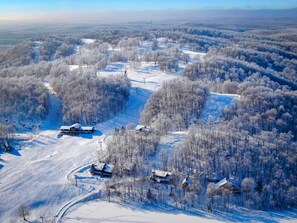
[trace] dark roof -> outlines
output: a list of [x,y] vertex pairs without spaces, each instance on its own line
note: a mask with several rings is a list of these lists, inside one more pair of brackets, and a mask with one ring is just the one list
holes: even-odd
[[97,163],[99,164],[95,164],[93,165],[94,169],[94,170],[102,172],[111,173],[112,173],[114,166],[114,165],[103,163]]

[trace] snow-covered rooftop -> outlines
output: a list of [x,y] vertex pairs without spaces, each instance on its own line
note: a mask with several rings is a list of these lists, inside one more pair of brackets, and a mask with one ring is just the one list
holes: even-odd
[[113,169],[114,169],[114,165],[108,164],[106,164],[104,170],[104,171],[108,173],[112,173]]
[[155,175],[153,176],[165,178],[168,176],[171,176],[173,174],[171,172],[159,170],[154,170],[151,172]]
[[143,125],[137,125],[135,128],[135,130],[140,131],[144,131],[142,130],[146,131],[149,131],[150,129],[150,127]]
[[105,167],[105,163],[99,163],[94,165],[94,169],[98,171],[103,171],[104,167]]
[[76,129],[80,129],[81,128],[81,124],[77,123],[73,124],[71,127],[70,125],[71,129],[73,127]]
[[94,129],[94,127],[90,126],[83,126],[85,127],[81,127],[81,129],[86,131],[90,131]]
[[218,189],[222,186],[228,183],[233,186],[239,189],[240,187],[238,184],[229,179],[225,178],[223,179],[217,183],[215,185],[215,189]]

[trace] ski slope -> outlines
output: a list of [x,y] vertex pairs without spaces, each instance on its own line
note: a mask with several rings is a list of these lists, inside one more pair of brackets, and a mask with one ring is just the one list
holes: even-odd
[[[1,155],[1,165],[3,165],[0,171],[0,194],[2,195],[0,205],[0,222],[10,222],[16,221],[18,214],[18,209],[20,205],[25,204],[30,208],[31,214],[29,220],[38,219],[42,216],[46,218],[51,218],[56,215],[70,202],[77,200],[88,195],[98,188],[87,184],[80,184],[80,179],[76,187],[67,177],[71,171],[89,164],[97,160],[105,151],[100,150],[100,140],[103,135],[107,135],[112,133],[116,127],[126,126],[131,123],[138,124],[141,112],[146,102],[153,92],[159,89],[163,82],[177,77],[180,74],[168,74],[160,72],[156,67],[152,67],[151,64],[143,64],[136,70],[128,68],[128,76],[132,81],[132,87],[130,97],[124,110],[112,118],[95,126],[98,130],[92,135],[68,136],[57,137],[59,128],[62,122],[61,107],[61,102],[49,84],[45,82],[45,86],[48,90],[50,94],[50,111],[47,119],[41,126],[39,133],[36,133],[32,140],[21,142],[19,149],[12,152]],[[114,71],[120,73],[120,68]],[[97,184],[101,185],[99,179]]]
[[[92,135],[67,136],[57,137],[58,130],[62,123],[62,117],[61,110],[62,102],[56,95],[49,83],[44,83],[50,94],[50,111],[46,120],[41,126],[40,130],[31,140],[20,143],[20,149],[15,150],[11,153],[1,154],[0,165],[0,192],[1,196],[0,205],[0,222],[15,222],[18,217],[18,209],[20,205],[26,204],[32,212],[28,219],[33,221],[41,218],[67,222],[201,222],[220,222],[221,220],[210,218],[204,214],[200,216],[177,213],[173,210],[162,212],[151,207],[133,208],[117,204],[98,201],[84,202],[91,196],[95,195],[103,186],[103,179],[91,176],[88,172],[90,164],[106,155],[104,140],[109,135],[117,128],[131,124],[138,124],[140,116],[145,104],[151,95],[160,88],[164,82],[181,76],[182,69],[175,73],[169,72],[165,73],[160,71],[154,63],[143,63],[134,68],[128,63],[111,63],[103,70],[97,72],[97,76],[124,75],[125,69],[133,87],[130,92],[130,97],[123,111],[111,118],[94,126],[98,130]],[[206,118],[212,115],[218,119],[220,114],[215,111],[223,109],[226,105],[230,104],[235,96],[211,94],[206,104],[206,108],[202,116]],[[184,133],[173,133],[161,141],[160,148],[166,148],[171,151],[174,143],[182,139]],[[205,55],[187,50],[193,60],[197,57],[201,57]],[[84,44],[90,44],[96,41],[91,39],[83,39]],[[147,43],[142,46],[145,50],[151,50]],[[70,69],[77,69],[78,65],[73,65]],[[75,176],[77,180],[77,187],[75,183]],[[221,104],[217,107],[212,107],[217,104]]]
[[41,55],[40,54],[40,46],[42,43],[42,41],[34,41],[33,46],[33,51],[35,55],[34,60],[35,63],[38,63],[40,60]]
[[211,92],[208,96],[206,102],[204,106],[204,109],[201,114],[200,119],[205,123],[214,123],[219,121],[222,114],[224,108],[230,104],[231,104],[234,99],[239,99],[241,95],[233,94],[223,94]]

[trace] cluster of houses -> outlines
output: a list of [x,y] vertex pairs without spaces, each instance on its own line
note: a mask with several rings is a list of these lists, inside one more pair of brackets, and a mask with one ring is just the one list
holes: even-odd
[[[241,192],[240,184],[237,182],[231,179],[227,178],[224,178],[218,182],[214,184],[214,194],[216,195],[220,195],[224,192],[223,191],[227,190],[231,193],[236,194],[242,193]],[[153,170],[152,173],[151,180],[158,183],[171,183],[172,179],[172,173],[168,171],[157,170]],[[185,189],[191,184],[191,181],[189,177],[187,177],[182,181],[181,186],[184,190]]]
[[72,135],[85,134],[92,134],[95,130],[95,128],[91,126],[82,126],[81,124],[77,123],[75,124],[74,124],[70,126],[61,126],[60,128],[61,134],[68,134]]
[[[237,194],[241,193],[240,183],[228,178],[224,178],[215,182],[214,184],[214,195],[220,195],[227,190],[234,194]],[[101,163],[93,164],[92,165],[89,172],[93,175],[98,175],[104,177],[112,177],[114,166],[110,164],[99,162]],[[168,184],[172,183],[173,176],[172,172],[168,171],[160,170],[156,170],[152,170],[150,180],[151,180],[157,183]],[[92,127],[84,127],[79,124],[75,124],[71,126],[61,126],[61,132],[66,133],[72,133],[76,134],[83,133],[91,133],[96,130]],[[135,170],[136,164],[128,162],[124,164],[123,169],[124,173],[131,174]],[[150,127],[143,125],[138,125],[135,127],[135,131],[141,133],[148,133],[151,131]],[[191,181],[189,176],[182,180],[181,184],[181,188],[186,189],[191,185]]]
[[[241,193],[240,185],[236,182],[232,180],[227,178],[224,178],[218,182],[214,184],[214,194],[216,195],[220,195],[224,193],[222,192],[228,190],[230,193],[237,194]],[[100,163],[96,164],[92,164],[92,165],[90,169],[90,173],[93,175],[98,175],[102,177],[112,177],[114,166],[110,164],[104,163]],[[172,182],[172,174],[170,171],[156,170],[152,170],[151,176],[150,179],[155,182],[157,183],[168,184]],[[124,167],[124,172],[131,174],[134,170],[135,168],[135,164],[131,163],[127,163]],[[185,189],[191,184],[191,181],[189,177],[187,177],[182,181],[181,186],[184,190]]]

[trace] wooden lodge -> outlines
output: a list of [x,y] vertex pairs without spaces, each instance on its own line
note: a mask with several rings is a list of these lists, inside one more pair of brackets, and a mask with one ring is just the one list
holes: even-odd
[[64,134],[78,135],[79,134],[92,134],[95,130],[95,128],[91,126],[82,126],[81,124],[75,123],[77,124],[74,124],[70,126],[61,126],[60,129],[61,133]]
[[94,175],[98,175],[104,177],[111,177],[112,175],[113,170],[114,166],[109,164],[103,163],[99,163],[97,164],[92,164],[90,171],[91,174]]
[[150,127],[143,125],[137,125],[135,128],[136,131],[139,132],[149,133],[151,131]]
[[183,189],[187,189],[191,182],[189,178],[189,176],[185,178],[184,179],[181,184],[181,186]]
[[226,178],[222,179],[222,180],[215,184],[215,194],[219,195],[223,194],[224,189],[225,190],[229,190],[228,191],[234,194],[238,194],[241,193],[240,186],[238,184],[231,180]]
[[124,173],[128,174],[128,175],[133,173],[135,171],[136,165],[135,163],[126,162],[124,165],[123,169]]
[[167,171],[157,170],[152,170],[152,174],[151,179],[152,180],[158,183],[170,183],[172,179],[172,173]]

